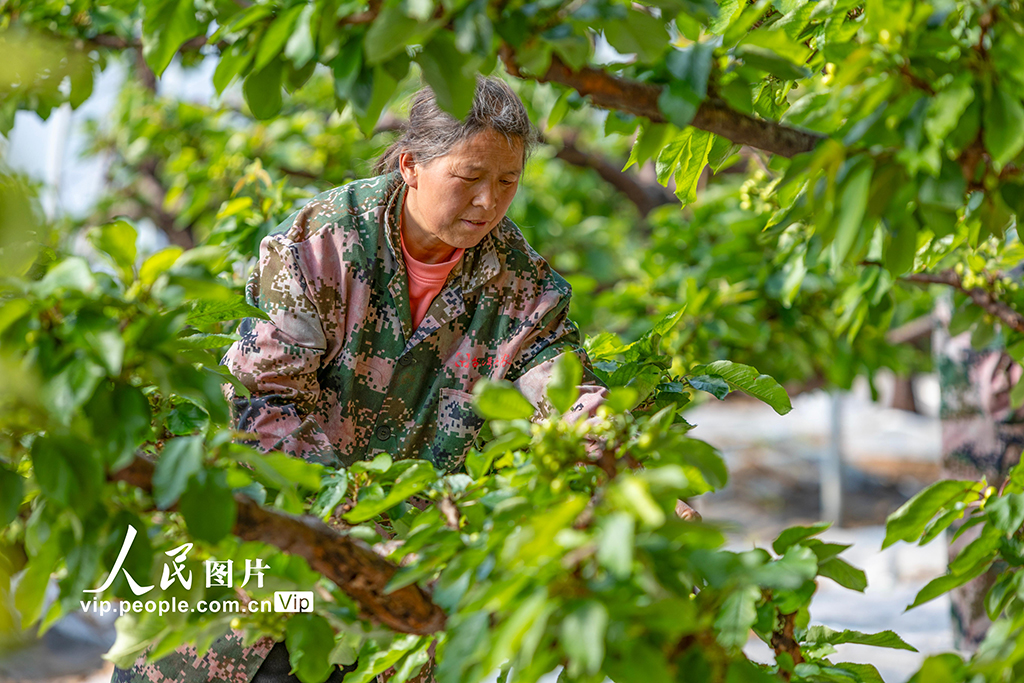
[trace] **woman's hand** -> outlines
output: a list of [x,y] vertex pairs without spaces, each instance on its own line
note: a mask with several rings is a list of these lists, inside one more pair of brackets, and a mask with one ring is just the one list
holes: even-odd
[[678,500],[674,511],[679,518],[689,521],[701,521],[701,515],[695,510],[682,500]]

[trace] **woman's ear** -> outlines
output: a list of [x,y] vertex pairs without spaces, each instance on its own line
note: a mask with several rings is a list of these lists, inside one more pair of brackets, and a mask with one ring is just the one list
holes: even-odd
[[403,179],[408,186],[412,188],[417,188],[417,169],[413,155],[408,152],[403,152],[399,154],[398,167]]

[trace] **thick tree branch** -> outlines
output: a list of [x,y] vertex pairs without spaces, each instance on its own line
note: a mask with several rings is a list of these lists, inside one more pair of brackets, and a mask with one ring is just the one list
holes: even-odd
[[953,287],[966,294],[979,306],[1013,330],[1024,333],[1024,316],[1005,303],[999,300],[990,292],[982,288],[965,288],[958,274],[952,270],[946,270],[939,273],[933,274],[923,273],[913,274],[903,277],[908,281],[923,284],[943,284]]
[[[303,557],[313,569],[323,574],[357,602],[370,617],[399,632],[418,634],[434,633],[445,629],[446,616],[425,591],[415,584],[387,593],[384,588],[400,568],[374,552],[363,542],[340,533],[313,517],[293,515],[261,506],[246,496],[235,494],[237,517],[233,532],[239,538],[273,545],[288,553]],[[154,463],[137,456],[126,468],[111,474],[111,479],[125,482],[151,492]]]
[[[667,122],[657,103],[663,88],[657,85],[627,80],[592,67],[585,67],[575,70],[564,64],[557,56],[553,56],[548,70],[540,77],[521,73],[515,58],[514,50],[506,44],[501,48],[501,56],[509,73],[519,78],[558,83],[572,88],[584,96],[589,96],[594,105],[645,117],[654,122]],[[820,135],[787,127],[775,122],[755,118],[735,111],[720,100],[714,98],[703,101],[690,125],[721,136],[733,142],[746,145],[788,157],[812,150],[822,138]]]

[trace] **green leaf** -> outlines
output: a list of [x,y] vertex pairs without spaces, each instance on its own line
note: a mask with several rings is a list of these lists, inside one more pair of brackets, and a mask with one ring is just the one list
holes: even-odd
[[1011,535],[1017,532],[1024,523],[1024,492],[1014,494],[1007,494],[994,499],[990,499],[985,505],[985,512],[991,525],[1005,534]]
[[777,683],[780,679],[776,676],[764,670],[754,663],[745,659],[742,659],[730,662],[727,674],[725,678],[725,683]]
[[939,516],[928,523],[920,540],[919,545],[925,545],[930,542],[946,529],[955,521],[963,517],[967,511],[967,507],[962,502],[955,505]]
[[478,413],[486,419],[499,420],[527,419],[533,416],[535,408],[510,382],[503,380],[495,381],[484,378],[477,382],[474,388],[474,406]]
[[448,638],[444,652],[444,657],[440,658],[435,674],[438,681],[459,681],[463,679],[463,672],[472,665],[485,649],[490,635],[490,612],[481,610],[466,614],[458,614],[451,620],[456,622],[449,626]]
[[285,48],[284,54],[297,68],[301,68],[311,61],[316,53],[315,39],[311,29],[311,21],[316,5],[310,2],[302,7],[302,11],[297,20],[295,29],[289,38]]
[[722,605],[715,622],[715,626],[719,631],[717,639],[723,647],[736,650],[743,647],[748,641],[750,632],[756,620],[756,605],[761,597],[761,589],[754,585],[747,585],[729,594]]
[[831,579],[840,585],[852,590],[863,592],[867,586],[866,574],[861,570],[854,567],[837,556],[819,564],[818,572],[821,576]]
[[282,87],[283,61],[276,59],[262,69],[250,72],[243,82],[243,94],[246,102],[254,117],[259,120],[265,120],[270,119],[277,115],[283,105]]
[[47,435],[39,437],[33,442],[31,452],[34,478],[42,493],[57,504],[75,509],[82,514],[88,513],[98,500],[103,484],[103,468],[99,460],[99,454],[89,448],[77,437],[62,435]]
[[422,68],[424,78],[434,92],[438,103],[442,108],[460,120],[464,119],[472,107],[476,83],[475,75],[466,73],[466,57],[456,48],[454,35],[446,30],[435,33],[433,38],[415,58]]
[[138,234],[134,227],[122,219],[91,230],[89,236],[94,246],[108,255],[121,273],[124,282],[129,283],[132,278],[132,273],[136,257],[136,242]]
[[[212,82],[218,95],[223,94],[224,89],[241,73],[247,68],[253,59],[255,53],[249,46],[247,41],[239,40],[222,51],[212,78]],[[177,247],[168,247],[169,250]]]
[[952,83],[933,97],[927,112],[924,127],[930,139],[940,143],[956,128],[968,106],[974,100],[975,94],[972,84],[973,79],[970,73],[961,73],[954,79]]
[[984,573],[992,563],[995,558],[990,558],[988,562],[978,564],[970,571],[960,574],[946,574],[930,581],[917,595],[913,603],[907,607],[907,611],[930,601],[970,581]]
[[176,341],[179,347],[185,349],[218,349],[227,346],[240,339],[240,336],[236,334],[212,334],[201,333],[178,337]]
[[596,557],[599,564],[604,567],[615,577],[621,580],[628,578],[632,572],[634,541],[634,521],[631,515],[624,512],[617,512],[609,516],[602,525],[600,538]]
[[546,388],[547,397],[556,410],[562,414],[568,412],[578,398],[579,392],[578,387],[582,381],[583,371],[582,364],[574,352],[568,351],[559,356],[556,361]]
[[862,663],[841,662],[836,664],[834,668],[850,672],[856,676],[858,683],[885,683],[875,666],[870,664]]
[[760,586],[776,590],[798,590],[804,583],[813,579],[818,570],[818,559],[811,549],[799,545],[790,547],[782,558],[765,564],[755,570],[752,575],[752,580],[756,581]]
[[[371,136],[383,110],[396,89],[398,82],[389,72],[387,68],[381,67],[373,67],[370,78],[366,83],[370,93],[370,97],[364,111],[360,110],[353,99],[353,104],[357,114],[356,119],[362,133],[367,137]],[[360,74],[360,83],[363,83],[364,74]]]
[[952,653],[947,653],[929,656],[925,659],[917,673],[907,683],[959,683],[969,679],[966,664],[959,655]]
[[1016,409],[1024,405],[1024,376],[1021,377],[1011,390],[1009,398],[1010,398],[1011,406]]
[[647,63],[658,60],[668,47],[669,37],[664,21],[645,12],[629,9],[624,18],[601,23],[605,37],[615,50],[623,54],[637,54],[643,62]]
[[699,178],[707,163],[708,157],[714,141],[714,136],[708,132],[688,127],[672,139],[658,156],[657,171],[659,182],[666,184],[669,177],[674,176],[676,184],[675,192],[684,205],[696,201],[696,190]]
[[139,280],[143,285],[150,286],[154,283],[159,276],[171,268],[183,252],[183,248],[176,246],[170,246],[155,253],[145,260],[139,270]]
[[723,360],[695,367],[690,372],[695,375],[707,375],[720,377],[726,381],[731,388],[743,391],[749,395],[759,399],[774,409],[778,414],[783,415],[789,412],[793,408],[786,392],[780,384],[768,375],[761,374],[751,366]]
[[466,470],[473,479],[479,479],[487,474],[496,458],[508,452],[524,448],[530,444],[530,435],[517,430],[513,430],[505,433],[489,442],[481,451],[474,449],[467,455],[465,465]]
[[982,527],[980,535],[963,548],[949,566],[950,573],[959,574],[973,570],[980,563],[989,564],[999,548],[1003,539],[999,531],[991,526]]
[[687,381],[693,388],[710,393],[721,401],[729,394],[730,386],[723,378],[712,375],[698,375],[687,377]]
[[232,321],[247,317],[269,320],[269,316],[262,310],[247,303],[243,298],[240,297],[229,301],[209,300],[199,300],[194,303],[186,319],[186,323],[193,326],[199,327],[218,322]]
[[79,408],[92,397],[99,383],[106,374],[105,369],[87,357],[79,356],[65,364],[64,368],[43,387],[43,400],[54,414],[67,425]]
[[708,80],[711,71],[714,45],[709,41],[694,43],[682,49],[674,49],[666,56],[665,66],[676,79],[685,83],[693,94],[701,101],[706,97]]
[[203,439],[197,436],[177,437],[166,441],[155,466],[153,477],[153,495],[158,508],[162,510],[166,509],[176,501],[184,490],[190,477],[202,468],[204,453]]
[[567,614],[561,623],[561,644],[569,659],[568,674],[575,677],[581,671],[589,675],[595,675],[600,669],[604,659],[605,647],[605,635],[609,619],[607,610],[604,605],[596,601],[587,601]]
[[203,30],[196,17],[196,9],[193,0],[147,0],[143,4],[145,8],[143,22],[143,55],[146,62],[156,76],[160,76],[164,71],[180,47],[188,40],[202,34]]
[[334,668],[329,659],[335,640],[334,629],[324,617],[313,613],[298,613],[288,620],[285,630],[285,640],[289,655],[289,660],[295,675],[304,683],[318,683],[326,680]]
[[344,517],[348,522],[357,523],[368,520],[393,507],[413,495],[417,494],[437,479],[437,475],[430,463],[424,460],[414,462],[400,475],[396,478],[389,492],[382,499],[367,498],[362,500],[349,512]]
[[696,467],[712,489],[721,489],[728,483],[728,470],[722,457],[714,447],[701,440],[682,437],[676,442],[684,460]]
[[410,39],[417,36],[418,31],[421,27],[419,21],[403,13],[401,3],[385,4],[383,9],[371,25],[365,36],[363,44],[367,63],[371,65],[377,65],[383,63],[403,50]]
[[850,643],[917,652],[915,648],[904,641],[901,637],[891,630],[887,630],[870,634],[852,630],[837,631],[821,625],[808,627],[806,635],[800,641],[806,643],[825,643],[833,645]]
[[318,494],[316,500],[310,510],[311,514],[326,520],[333,512],[336,507],[343,501],[348,489],[349,478],[347,470],[341,469],[336,471],[325,477]]
[[1017,91],[994,86],[991,98],[986,101],[983,116],[983,128],[982,133],[985,146],[992,155],[992,159],[997,168],[1000,168],[1015,157],[1024,147],[1024,111]]
[[188,480],[188,485],[179,500],[179,509],[184,518],[191,537],[212,544],[216,544],[231,532],[236,518],[236,505],[231,491],[226,482],[226,473],[222,470],[201,470]]
[[887,518],[886,535],[882,546],[883,550],[897,541],[913,541],[920,537],[926,525],[941,509],[977,496],[981,485],[977,482],[962,480],[942,480],[919,492]]
[[206,429],[209,424],[209,415],[198,405],[191,400],[175,397],[171,399],[173,406],[167,417],[166,426],[168,431],[175,435],[190,435],[197,431]]
[[641,129],[632,148],[627,162],[622,170],[624,171],[635,165],[642,165],[662,149],[665,138],[673,128],[668,124],[645,124]]
[[[292,35],[292,28],[304,7],[304,3],[292,7],[284,11],[272,21],[259,42],[253,67],[253,71],[262,71],[280,52]],[[306,34],[310,38],[307,24]],[[307,8],[313,5],[306,5]]]
[[736,56],[743,60],[746,65],[762,70],[783,80],[798,80],[806,78],[810,75],[809,70],[779,55],[774,51],[768,48],[747,44],[742,44],[735,49]]
[[322,465],[307,461],[293,456],[278,452],[274,452],[254,456],[276,473],[278,481],[304,489],[314,491],[319,490],[323,473],[326,468]]
[[836,231],[831,253],[833,268],[837,268],[846,258],[859,232],[865,227],[863,223],[867,207],[873,165],[869,163],[860,163],[849,175],[841,191]]
[[784,554],[789,547],[804,540],[822,533],[831,526],[831,522],[819,522],[809,526],[797,526],[789,527],[779,534],[778,538],[773,542],[772,546],[776,553],[780,554]]
[[21,475],[0,465],[0,527],[5,527],[16,518],[23,498],[23,479]]
[[42,280],[35,284],[35,292],[38,297],[45,298],[57,294],[62,294],[69,291],[75,291],[87,294],[94,290],[97,284],[90,267],[82,257],[69,257],[57,263],[49,270]]
[[21,616],[21,630],[28,630],[31,625],[38,620],[41,614],[51,574],[56,569],[60,555],[60,547],[58,543],[54,541],[44,544],[36,555],[30,557],[19,578],[18,583],[13,592],[13,603],[16,610]]

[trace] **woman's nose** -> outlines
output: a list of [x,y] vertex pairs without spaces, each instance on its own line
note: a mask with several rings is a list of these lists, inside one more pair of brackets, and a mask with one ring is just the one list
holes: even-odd
[[478,191],[475,195],[473,203],[482,208],[489,210],[493,208],[496,204],[497,191],[491,183],[480,183]]

